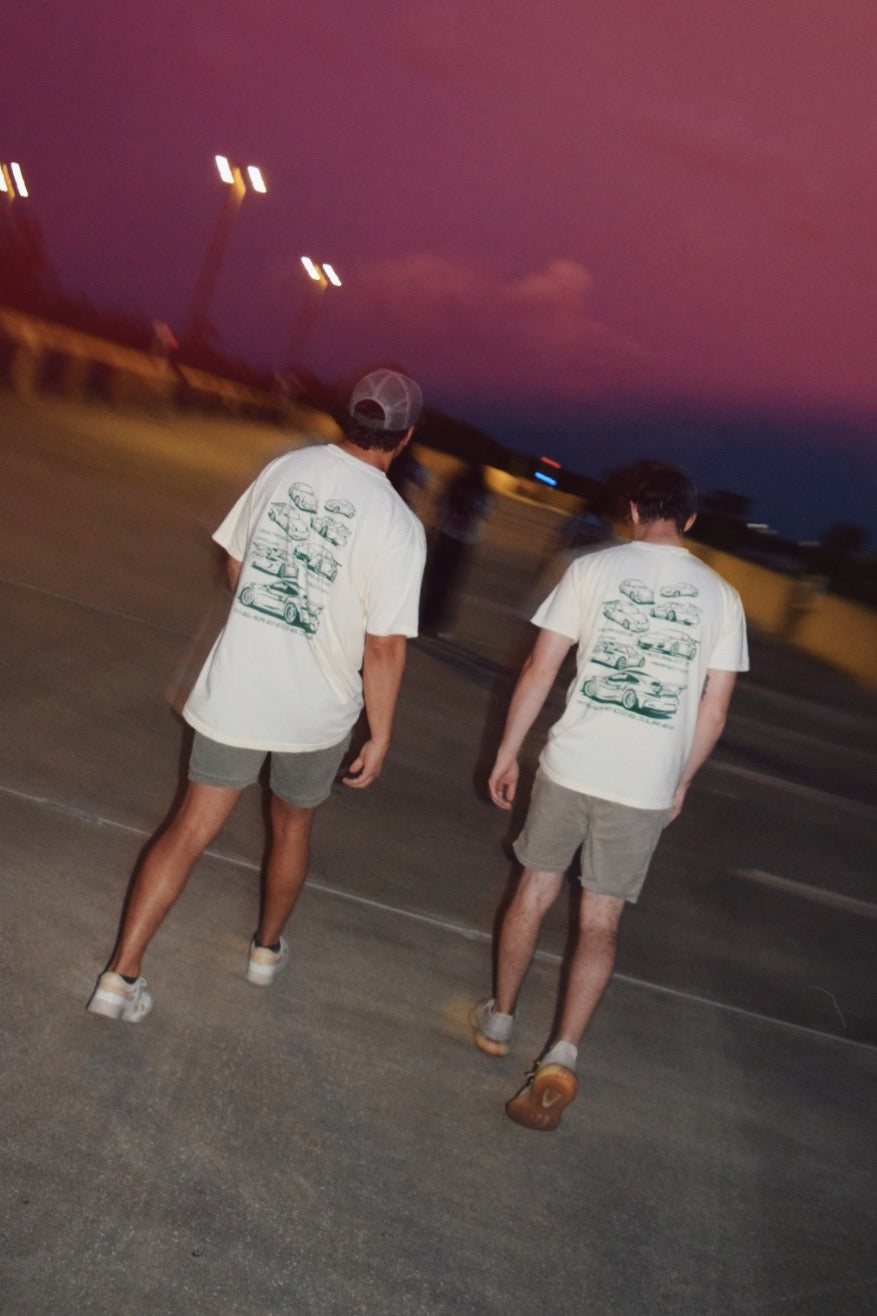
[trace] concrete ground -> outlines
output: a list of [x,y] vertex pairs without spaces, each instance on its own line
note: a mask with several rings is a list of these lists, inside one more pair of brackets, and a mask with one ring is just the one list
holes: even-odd
[[311,880],[290,926],[291,970],[268,992],[250,987],[242,976],[256,909],[262,830],[259,792],[251,791],[200,866],[152,948],[145,968],[157,1005],[138,1027],[94,1019],[83,1007],[110,947],[131,868],[177,788],[183,731],[171,711],[224,607],[206,535],[256,465],[285,444],[280,434],[200,420],[157,421],[1,399],[0,574],[0,817],[2,1041],[0,1167],[0,1312],[7,1313],[497,1313],[533,1307],[552,1313],[867,1313],[877,1309],[873,1256],[875,1059],[873,834],[877,698],[823,668],[758,641],[724,741],[659,850],[640,906],[625,915],[617,974],[581,1053],[581,1093],[555,1135],[530,1134],[507,1121],[502,1108],[545,1039],[554,1006],[567,909],[552,912],[522,1000],[518,1032],[508,1060],[491,1060],[473,1048],[466,1013],[490,982],[490,929],[508,877],[508,819],[483,800],[483,773],[511,677],[498,659],[523,643],[516,613],[539,564],[508,536],[533,509],[503,504],[470,575],[454,640],[412,645],[391,761],[371,792],[336,791],[317,819]]

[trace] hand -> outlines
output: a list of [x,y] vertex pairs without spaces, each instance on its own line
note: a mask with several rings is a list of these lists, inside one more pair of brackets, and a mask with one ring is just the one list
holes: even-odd
[[667,821],[667,825],[678,817],[682,810],[687,790],[687,785],[680,785],[676,790],[672,811]]
[[388,747],[381,747],[371,740],[367,740],[363,745],[359,753],[349,767],[347,775],[342,778],[344,785],[357,789],[364,789],[373,783],[380,775],[383,763]]
[[519,776],[519,766],[516,758],[508,758],[502,755],[498,756],[488,782],[491,798],[498,807],[504,810],[510,810],[515,797]]

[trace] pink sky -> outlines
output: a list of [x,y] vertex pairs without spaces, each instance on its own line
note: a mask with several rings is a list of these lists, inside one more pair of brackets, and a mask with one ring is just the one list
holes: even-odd
[[482,422],[495,411],[497,438],[509,407],[569,410],[600,397],[689,398],[877,415],[877,179],[877,106],[873,72],[877,15],[872,0],[765,4],[763,0],[632,0],[626,5],[583,6],[580,0],[358,0],[327,0],[319,7],[225,0],[186,9],[168,0],[70,6],[58,0],[5,0],[3,158],[22,161],[55,263],[69,285],[104,305],[138,309],[180,325],[221,198],[211,159],[217,151],[264,168],[270,194],[245,199],[212,311],[227,347],[262,363],[283,366],[303,287],[298,255],[333,261],[346,285],[326,298],[307,348],[308,365],[335,377],[382,352],[404,360],[437,405],[453,412],[477,397]]

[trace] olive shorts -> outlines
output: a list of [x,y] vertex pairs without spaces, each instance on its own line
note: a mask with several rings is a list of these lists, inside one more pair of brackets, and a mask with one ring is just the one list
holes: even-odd
[[597,797],[579,793],[554,783],[540,768],[537,773],[525,824],[513,848],[520,863],[531,871],[561,874],[570,866],[577,850],[581,847],[580,880],[584,889],[635,903],[642,888],[654,850],[673,809],[652,810],[636,808]]
[[[299,808],[315,808],[329,797],[334,779],[351,739],[349,734],[342,742],[328,748],[299,752],[271,752],[270,785],[272,792],[285,802]],[[195,731],[188,773],[189,780],[195,783],[227,788],[243,789],[256,781],[268,752],[223,744]]]

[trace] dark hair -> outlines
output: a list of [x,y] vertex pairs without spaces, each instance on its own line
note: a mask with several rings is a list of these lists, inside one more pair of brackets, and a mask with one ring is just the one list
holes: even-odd
[[668,520],[674,523],[679,533],[683,532],[689,519],[697,512],[697,490],[693,482],[684,472],[669,464],[656,461],[640,461],[630,468],[630,478],[626,497],[636,506],[640,519],[645,523]]
[[407,430],[388,430],[375,427],[374,422],[382,420],[384,413],[383,408],[375,401],[366,399],[356,404],[353,415],[345,416],[344,427],[347,439],[356,446],[366,451],[372,450],[393,451],[407,434]]

